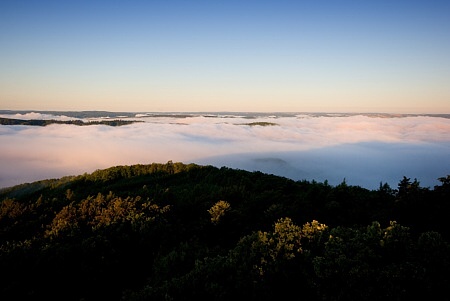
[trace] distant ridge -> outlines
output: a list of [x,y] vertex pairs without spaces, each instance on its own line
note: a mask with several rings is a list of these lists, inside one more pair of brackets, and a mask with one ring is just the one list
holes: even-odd
[[45,126],[53,124],[68,124],[80,126],[94,125],[98,125],[119,126],[126,125],[139,121],[123,120],[118,119],[112,120],[90,121],[86,122],[79,120],[68,120],[68,121],[40,119],[36,120],[37,119],[26,120],[18,119],[0,118],[0,125],[18,125],[41,126]]
[[151,117],[170,117],[183,118],[200,116],[207,117],[241,117],[250,119],[260,117],[273,117],[271,118],[304,116],[313,117],[343,117],[358,116],[358,115],[377,118],[391,118],[414,117],[437,117],[450,119],[450,114],[441,114],[425,113],[421,114],[405,113],[385,113],[375,112],[371,113],[363,112],[359,113],[331,112],[256,112],[250,111],[246,112],[220,111],[209,111],[199,112],[195,111],[191,112],[176,111],[170,112],[150,112],[146,111],[136,112],[131,111],[127,112],[101,111],[92,110],[90,111],[63,111],[41,110],[0,110],[0,114],[5,115],[25,114],[36,113],[77,118],[128,118]]

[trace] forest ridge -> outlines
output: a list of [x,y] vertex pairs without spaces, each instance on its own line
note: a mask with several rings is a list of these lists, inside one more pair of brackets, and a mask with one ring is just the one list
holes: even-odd
[[89,125],[98,125],[119,126],[126,125],[134,123],[140,121],[124,120],[120,119],[112,120],[90,121],[86,122],[81,120],[68,120],[66,121],[50,119],[51,120],[45,120],[35,119],[27,120],[7,118],[0,118],[0,125],[16,125],[39,126],[45,126],[53,124],[66,124],[82,126]]
[[417,298],[448,300],[446,292],[450,282],[450,232],[446,221],[450,207],[450,175],[439,178],[440,184],[432,188],[422,187],[417,179],[403,177],[395,188],[381,182],[376,191],[349,185],[344,181],[336,186],[314,181],[298,181],[263,173],[168,161],[165,165],[157,163],[113,167],[91,173],[23,184],[0,190],[0,294],[3,300],[34,300],[43,298],[49,300],[190,300],[194,299],[225,300],[236,298],[252,300],[273,300],[294,295],[311,300],[406,300]]

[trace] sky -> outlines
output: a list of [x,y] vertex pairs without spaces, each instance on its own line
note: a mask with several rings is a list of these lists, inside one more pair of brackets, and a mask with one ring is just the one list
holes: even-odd
[[0,109],[27,110],[97,110],[142,112],[175,111],[348,112],[423,113],[450,113],[450,1],[383,0],[373,1],[252,1],[237,0],[218,1],[132,1],[42,1],[2,0],[0,4]]

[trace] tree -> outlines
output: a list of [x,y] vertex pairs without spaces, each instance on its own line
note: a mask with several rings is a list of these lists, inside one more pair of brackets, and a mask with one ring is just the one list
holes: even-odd
[[220,200],[211,207],[208,211],[211,216],[211,222],[214,224],[218,224],[220,220],[225,214],[226,212],[230,210],[231,205],[227,202],[226,201]]

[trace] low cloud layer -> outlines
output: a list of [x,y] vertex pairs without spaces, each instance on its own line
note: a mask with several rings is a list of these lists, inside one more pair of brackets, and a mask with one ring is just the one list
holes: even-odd
[[66,121],[70,120],[79,119],[77,118],[70,117],[63,115],[56,115],[37,112],[28,112],[26,113],[6,114],[0,114],[0,117],[7,118],[25,120],[57,120]]
[[[196,116],[188,118],[141,118],[146,122],[117,127],[101,125],[81,126],[69,125],[52,125],[44,127],[20,126],[0,126],[0,188],[37,180],[80,174],[116,165],[146,164],[156,162],[164,163],[168,161],[226,166],[253,171],[257,170],[288,177],[297,180],[327,180],[332,184],[338,184],[345,179],[348,184],[377,189],[380,182],[386,182],[395,187],[403,176],[418,179],[424,187],[438,184],[437,178],[450,174],[450,119],[433,117],[377,118],[363,116],[337,117],[302,117],[262,118],[250,120],[243,118],[225,118]],[[277,123],[273,126],[250,126],[245,124],[258,121]]]

